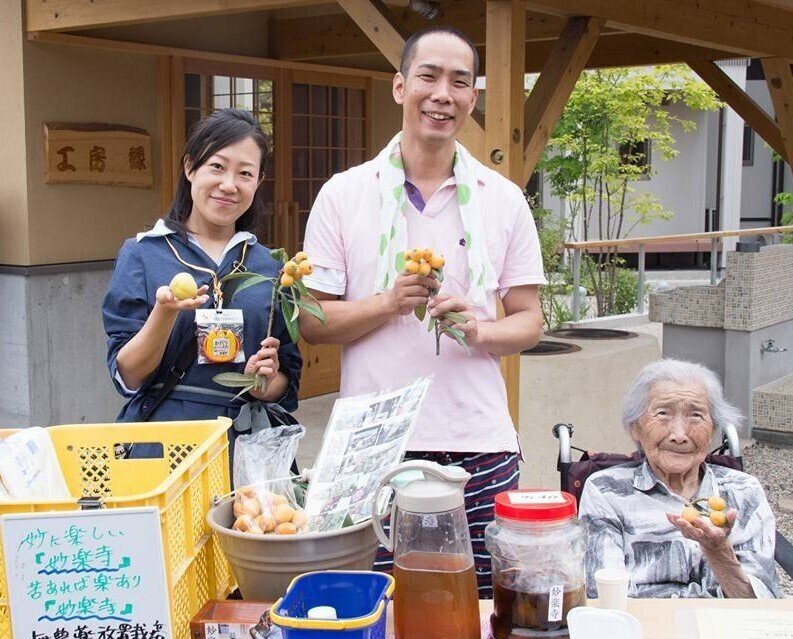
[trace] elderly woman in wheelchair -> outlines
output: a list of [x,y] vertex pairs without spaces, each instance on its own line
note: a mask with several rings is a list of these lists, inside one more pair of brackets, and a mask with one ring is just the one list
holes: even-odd
[[[713,372],[701,365],[669,359],[647,364],[629,388],[622,409],[623,425],[644,455],[641,462],[616,466],[591,475],[584,486],[579,515],[588,525],[587,579],[591,598],[596,596],[594,574],[599,567],[625,567],[631,576],[630,595],[634,597],[692,597],[771,598],[779,595],[774,560],[775,521],[761,485],[754,477],[739,471],[705,463],[710,444],[725,423],[739,423],[742,415],[724,399],[721,384]],[[706,517],[683,518],[681,514],[686,504],[716,495],[726,501],[726,525],[718,527]]]

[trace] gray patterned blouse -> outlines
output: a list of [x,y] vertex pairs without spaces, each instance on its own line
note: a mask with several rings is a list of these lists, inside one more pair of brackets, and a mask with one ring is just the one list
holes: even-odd
[[[595,473],[588,478],[580,502],[580,517],[588,526],[589,538],[586,565],[589,598],[597,596],[594,572],[601,567],[625,567],[631,575],[629,595],[633,597],[667,598],[672,597],[698,598],[723,597],[722,590],[703,555],[698,542],[686,539],[666,518],[665,513],[680,513],[685,503],[683,498],[671,492],[653,473],[647,461],[640,464],[624,464]],[[696,498],[718,495],[725,499],[729,508],[737,509],[738,515],[730,535],[735,553],[758,598],[779,597],[779,591],[774,562],[775,520],[758,479],[745,473],[720,466],[704,464],[705,470]]]

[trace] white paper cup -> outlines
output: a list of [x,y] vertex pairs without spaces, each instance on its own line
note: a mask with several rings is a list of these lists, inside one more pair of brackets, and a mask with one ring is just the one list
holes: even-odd
[[618,568],[605,568],[595,571],[595,577],[598,595],[599,608],[610,609],[625,611],[627,607],[627,599],[629,580],[629,575],[626,570]]

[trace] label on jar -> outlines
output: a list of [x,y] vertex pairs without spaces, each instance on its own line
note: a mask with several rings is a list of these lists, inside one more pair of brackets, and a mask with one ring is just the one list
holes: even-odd
[[553,622],[562,621],[563,608],[564,584],[553,584],[549,591],[548,616],[548,621]]
[[537,492],[508,492],[507,495],[511,504],[520,505],[553,504],[566,504],[565,500],[560,491],[539,491]]

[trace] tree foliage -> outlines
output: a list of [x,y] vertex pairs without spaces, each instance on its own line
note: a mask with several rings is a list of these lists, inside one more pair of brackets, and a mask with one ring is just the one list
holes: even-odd
[[[696,130],[696,121],[678,115],[680,110],[669,109],[670,104],[683,103],[690,111],[715,110],[720,106],[716,94],[683,65],[667,65],[651,68],[622,68],[585,71],[579,80],[550,139],[540,164],[553,194],[566,199],[571,213],[565,233],[575,241],[624,238],[637,226],[659,219],[670,219],[675,214],[665,207],[654,194],[637,190],[633,185],[637,179],[645,179],[655,172],[645,156],[646,140],[651,141],[653,159],[671,160],[678,155],[675,134]],[[592,255],[592,259],[584,261],[595,294],[599,316],[616,312],[616,292],[618,257],[613,247]]]

